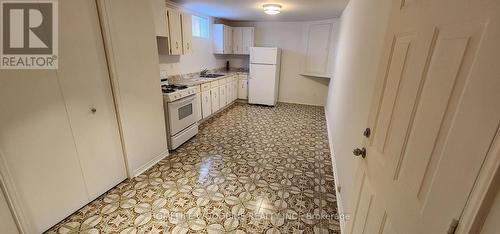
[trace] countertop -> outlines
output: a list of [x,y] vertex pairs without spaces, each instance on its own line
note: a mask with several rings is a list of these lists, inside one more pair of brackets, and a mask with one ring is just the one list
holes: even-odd
[[194,86],[218,80],[228,78],[226,77],[231,76],[237,74],[248,74],[248,72],[234,71],[222,71],[218,72],[212,72],[215,74],[221,74],[225,75],[220,77],[214,78],[204,78],[199,76],[199,74],[192,75],[178,76],[172,78],[168,80],[169,84],[185,85],[190,86]]

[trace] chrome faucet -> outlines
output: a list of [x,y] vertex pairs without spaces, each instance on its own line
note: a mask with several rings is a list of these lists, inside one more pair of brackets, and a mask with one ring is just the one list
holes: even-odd
[[203,69],[200,73],[201,76],[205,76],[208,72],[209,70],[205,68],[206,69]]

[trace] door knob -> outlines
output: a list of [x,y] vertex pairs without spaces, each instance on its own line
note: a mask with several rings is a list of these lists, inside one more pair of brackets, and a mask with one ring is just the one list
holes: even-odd
[[363,135],[367,138],[369,138],[371,134],[371,129],[370,128],[366,128],[364,132],[363,131]]
[[362,147],[364,148],[359,149],[361,148],[357,148],[353,150],[353,154],[356,156],[362,156],[360,157],[365,158],[366,156],[366,148]]

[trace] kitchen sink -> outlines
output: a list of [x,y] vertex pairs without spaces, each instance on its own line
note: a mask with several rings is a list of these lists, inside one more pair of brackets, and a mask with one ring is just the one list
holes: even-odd
[[200,77],[205,78],[217,78],[222,76],[226,76],[222,74],[203,74],[205,75],[200,75]]

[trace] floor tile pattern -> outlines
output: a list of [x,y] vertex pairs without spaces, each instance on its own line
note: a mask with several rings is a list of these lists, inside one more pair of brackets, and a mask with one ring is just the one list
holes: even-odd
[[323,107],[319,107],[281,103],[274,108],[236,103],[200,126],[200,133],[145,173],[131,180],[126,180],[49,230],[48,233],[250,233],[340,233],[336,204],[333,176]]

